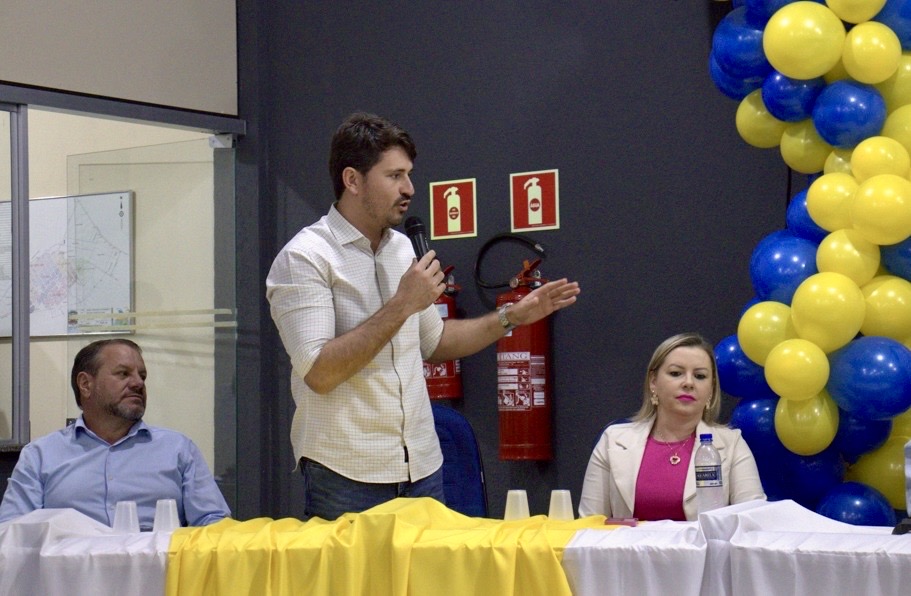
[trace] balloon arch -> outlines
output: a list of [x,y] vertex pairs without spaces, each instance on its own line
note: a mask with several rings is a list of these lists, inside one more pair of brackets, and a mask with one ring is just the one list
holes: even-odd
[[787,228],[769,233],[755,246],[749,266],[755,297],[743,311],[736,331],[716,345],[720,383],[725,393],[739,398],[730,425],[740,428],[754,452],[766,492],[771,499],[790,498],[826,516],[856,524],[895,525],[895,510],[906,511],[903,446],[911,439],[911,159],[911,0],[738,0],[715,29],[708,67],[715,87],[738,104],[734,123],[742,139],[754,148],[777,149],[790,169],[808,175],[808,188],[792,196],[786,216]]

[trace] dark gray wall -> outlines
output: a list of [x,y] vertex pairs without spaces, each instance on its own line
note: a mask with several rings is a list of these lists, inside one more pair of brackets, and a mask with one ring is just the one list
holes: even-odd
[[[471,420],[482,448],[493,516],[502,514],[507,488],[527,488],[533,513],[545,513],[550,489],[569,488],[577,505],[588,455],[599,429],[610,420],[637,410],[646,363],[657,343],[671,334],[696,329],[715,342],[735,332],[741,308],[752,297],[748,257],[765,234],[783,227],[790,176],[777,151],[751,148],[739,138],[734,122],[737,103],[713,88],[707,66],[712,30],[726,4],[711,1],[601,2],[270,2],[239,0],[240,106],[251,133],[239,143],[239,232],[251,241],[239,244],[239,295],[241,334],[239,381],[239,458],[241,490],[238,517],[300,515],[300,481],[294,474],[288,432],[292,410],[288,362],[264,306],[262,283],[272,257],[292,235],[324,214],[333,199],[326,163],[331,132],[353,110],[367,110],[389,117],[410,131],[418,145],[415,175],[417,198],[409,211],[429,221],[428,182],[472,177],[478,180],[479,237],[435,242],[444,263],[454,265],[460,285],[459,306],[473,316],[488,310],[495,293],[476,289],[471,275],[479,247],[492,235],[509,230],[508,174],[540,169],[559,168],[561,229],[527,234],[547,247],[544,276],[577,279],[584,289],[578,304],[553,319],[555,460],[548,463],[499,461],[494,347],[462,361],[466,397],[453,405]],[[515,246],[492,253],[487,271],[493,279],[514,274],[530,254]]]

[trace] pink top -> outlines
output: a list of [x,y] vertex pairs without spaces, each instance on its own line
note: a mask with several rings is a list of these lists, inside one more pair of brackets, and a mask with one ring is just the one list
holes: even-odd
[[[660,442],[649,436],[647,441],[636,484],[634,516],[641,520],[663,520],[686,521],[683,505],[683,495],[692,452],[695,445],[695,434],[684,441],[668,443]],[[676,454],[680,462],[673,466],[669,459]]]

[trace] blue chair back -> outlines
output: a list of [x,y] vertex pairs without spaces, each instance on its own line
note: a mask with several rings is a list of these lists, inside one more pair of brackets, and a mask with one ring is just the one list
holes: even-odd
[[482,460],[474,432],[467,418],[451,407],[437,403],[431,403],[436,430],[444,458],[443,469],[443,480],[446,505],[451,509],[470,517],[488,517],[488,502]]
[[621,417],[613,420],[609,422],[599,431],[590,451],[594,451],[603,434],[607,429],[609,427],[615,424],[626,423],[631,422],[631,417]]

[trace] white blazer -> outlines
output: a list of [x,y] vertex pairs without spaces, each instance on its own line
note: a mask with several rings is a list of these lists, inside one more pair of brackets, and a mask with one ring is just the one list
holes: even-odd
[[[623,518],[634,517],[636,484],[647,440],[654,422],[654,418],[644,421],[610,425],[604,432],[592,453],[586,471],[579,507],[580,516],[603,514],[608,517]],[[712,433],[714,444],[722,458],[722,477],[724,481],[724,503],[729,504],[766,499],[753,455],[738,429],[717,425],[709,425],[700,421],[696,429],[697,434]],[[683,495],[683,508],[687,520],[694,521],[698,516],[697,508],[694,463],[696,447],[692,452]]]

